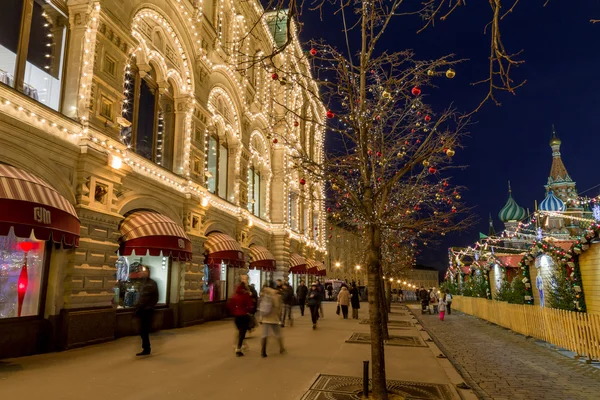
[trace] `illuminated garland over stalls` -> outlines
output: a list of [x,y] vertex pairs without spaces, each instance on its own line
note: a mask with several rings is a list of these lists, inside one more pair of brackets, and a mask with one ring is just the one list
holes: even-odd
[[600,230],[600,225],[594,225],[594,230],[587,229],[584,239],[579,240],[567,251],[548,242],[544,241],[535,241],[519,263],[519,267],[523,270],[523,280],[528,294],[525,297],[526,304],[534,304],[532,290],[529,265],[540,255],[545,254],[550,256],[557,262],[557,268],[566,268],[571,285],[577,299],[575,306],[578,311],[582,312],[586,311],[585,301],[581,281],[581,275],[579,267],[579,263],[574,254],[580,254],[589,247],[589,243],[594,237],[598,237]]

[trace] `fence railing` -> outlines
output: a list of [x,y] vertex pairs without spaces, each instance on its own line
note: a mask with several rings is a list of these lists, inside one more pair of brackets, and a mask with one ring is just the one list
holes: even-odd
[[596,314],[581,313],[529,305],[519,305],[485,299],[460,296],[453,296],[452,308],[488,321],[521,334],[539,339],[589,358],[593,360],[600,360],[600,315]]

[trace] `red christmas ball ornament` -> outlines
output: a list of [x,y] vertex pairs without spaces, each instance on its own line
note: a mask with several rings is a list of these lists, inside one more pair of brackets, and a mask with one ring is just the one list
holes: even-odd
[[331,119],[335,117],[335,114],[330,110],[328,110],[326,114],[326,117],[329,119]]
[[274,143],[272,144],[277,144],[278,143],[278,139],[276,138],[275,139],[274,138],[272,142]]
[[419,111],[417,111],[417,116],[420,116],[421,114],[421,112]]
[[450,221],[447,219],[446,219],[442,222],[447,223]]
[[431,121],[431,117],[428,115],[426,115],[424,119],[426,122],[430,122]]
[[272,78],[273,80],[277,80],[279,77],[280,76],[276,73],[272,73]]
[[306,180],[304,178],[300,178],[299,182],[301,185],[305,185],[306,184]]
[[315,48],[311,48],[310,50],[310,54],[313,56],[316,56],[317,54],[317,50]]
[[430,174],[435,174],[437,171],[438,170],[434,167],[433,166],[429,167],[429,170],[428,170]]
[[375,117],[378,122],[381,118],[380,115],[378,115]]
[[447,181],[444,181],[443,184],[444,187],[448,187],[449,185]]
[[382,156],[382,152],[379,151],[376,153],[377,157],[381,157]]
[[298,121],[294,121],[294,126],[297,127],[299,126],[299,122]]
[[332,211],[331,207],[328,207],[327,210],[327,212],[331,213]]
[[410,145],[410,142],[409,141],[405,141],[405,145]]
[[375,70],[371,70],[371,74],[375,74]]
[[382,180],[382,178],[380,177],[376,179],[378,180],[376,181],[381,182]]
[[332,235],[329,235],[328,238],[331,239],[332,237]]
[[416,86],[412,88],[411,93],[415,96],[419,96],[421,93],[421,89],[418,87]]
[[368,153],[369,156],[373,154],[371,153],[373,153],[371,149],[369,149],[367,153]]
[[421,142],[420,138],[419,140],[418,138],[416,141],[417,144],[420,144]]
[[346,198],[350,198],[350,193],[346,193],[345,196]]

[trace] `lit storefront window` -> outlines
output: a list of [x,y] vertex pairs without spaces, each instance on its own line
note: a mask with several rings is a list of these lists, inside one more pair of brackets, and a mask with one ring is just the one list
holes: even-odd
[[138,302],[142,280],[137,275],[138,270],[142,265],[147,266],[150,272],[150,278],[157,283],[158,291],[158,301],[157,305],[167,305],[167,293],[169,277],[169,273],[171,262],[170,257],[156,256],[147,256],[139,257],[134,254],[130,256],[120,256],[117,261],[116,265],[117,269],[116,277],[117,283],[114,289],[114,298],[113,302],[118,309],[129,308],[134,308]]
[[45,242],[32,239],[25,239],[17,238],[11,230],[8,236],[0,236],[0,319],[33,316],[39,315],[40,309],[41,292],[44,274]]
[[[0,15],[0,82],[15,88],[30,97],[56,110],[60,108],[62,78],[64,67],[68,20],[66,16],[47,1],[39,0],[5,0]],[[27,41],[27,46],[18,45],[22,41]]]

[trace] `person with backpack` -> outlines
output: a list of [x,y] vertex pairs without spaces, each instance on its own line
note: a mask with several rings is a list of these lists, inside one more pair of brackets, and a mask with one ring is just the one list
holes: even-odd
[[445,309],[448,315],[451,315],[451,312],[452,296],[447,288],[446,290],[446,293],[444,297],[445,307]]
[[268,286],[264,287],[259,302],[259,314],[260,322],[263,327],[262,331],[261,350],[261,357],[267,357],[266,349],[267,347],[267,340],[271,333],[278,340],[280,348],[280,355],[286,352],[281,334],[280,325],[280,318],[282,306],[281,297],[276,289],[274,283],[270,282]]
[[311,317],[313,325],[313,329],[316,329],[316,325],[319,318],[319,307],[321,303],[321,295],[322,291],[318,289],[317,283],[313,282],[310,290],[308,295],[307,304],[309,307],[311,313]]
[[236,289],[235,293],[229,301],[228,306],[231,313],[234,317],[234,321],[237,329],[238,329],[238,340],[236,350],[236,356],[239,357],[243,356],[242,347],[246,334],[250,327],[250,313],[252,312],[254,305],[249,291],[244,282],[241,282]]

